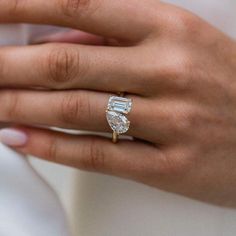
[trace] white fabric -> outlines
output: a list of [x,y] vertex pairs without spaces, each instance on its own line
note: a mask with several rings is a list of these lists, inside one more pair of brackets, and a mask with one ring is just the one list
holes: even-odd
[[[57,196],[50,186],[38,175],[28,162],[26,158],[20,155],[8,148],[0,144],[0,236],[68,236],[70,235],[64,211]],[[13,44],[25,44],[28,39],[28,27],[21,25],[17,26],[1,26],[0,31],[0,44],[4,45]]]
[[25,158],[0,144],[1,159],[0,163],[0,236],[67,236],[69,235],[66,222],[62,208],[56,195],[52,189],[39,176],[28,163]]
[[[146,235],[151,236],[190,236],[234,236],[236,232],[236,214],[235,210],[221,209],[171,194],[162,192],[142,185],[112,177],[82,172],[78,172],[77,181],[77,191],[74,200],[71,196],[67,200],[74,202],[74,223],[77,236],[142,236]],[[0,144],[0,236],[68,236],[69,234],[63,211],[57,197],[47,183],[41,179],[24,158]],[[192,10],[201,15],[226,32],[236,37],[236,0],[197,0],[193,1],[187,0],[169,0]],[[34,29],[22,26],[0,26],[0,44],[25,44]],[[57,171],[58,167],[52,167],[48,173],[44,173],[55,187],[59,186],[57,179],[53,181],[53,175],[51,170]],[[43,167],[51,165],[47,163],[43,163]],[[43,28],[35,27],[37,32]]]

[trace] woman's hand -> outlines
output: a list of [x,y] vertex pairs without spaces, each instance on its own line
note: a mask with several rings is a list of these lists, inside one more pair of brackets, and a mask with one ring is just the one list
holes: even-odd
[[[0,2],[0,22],[24,22],[56,24],[75,28],[104,37],[99,46],[51,43],[37,46],[2,48],[0,52],[0,85],[9,89],[3,89],[0,94],[0,120],[29,126],[18,128],[1,130],[0,137],[3,142],[26,154],[31,154],[44,159],[87,170],[95,171],[131,179],[169,191],[217,204],[236,207],[236,43],[231,39],[196,16],[182,9],[153,0],[144,1],[136,0],[71,0],[49,1],[39,0],[25,1],[8,0]],[[126,92],[127,96],[133,99],[133,108],[129,116],[131,126],[128,134],[136,138],[132,141],[121,141],[116,145],[111,143],[110,139],[90,135],[78,136],[37,128],[30,128],[31,124],[91,131],[111,132],[106,120],[105,111],[110,93]]]

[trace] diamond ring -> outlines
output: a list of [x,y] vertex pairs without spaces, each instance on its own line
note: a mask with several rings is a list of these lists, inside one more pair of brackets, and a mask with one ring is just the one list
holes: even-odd
[[113,143],[117,143],[119,135],[122,134],[126,133],[129,129],[130,125],[130,121],[127,119],[126,115],[131,111],[132,105],[132,100],[121,96],[111,96],[109,99],[107,108],[106,112],[106,116],[108,123],[112,130],[113,131],[112,140]]

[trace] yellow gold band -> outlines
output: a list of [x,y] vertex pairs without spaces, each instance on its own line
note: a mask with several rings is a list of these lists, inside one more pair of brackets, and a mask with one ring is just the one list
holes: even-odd
[[115,132],[113,130],[112,139],[112,141],[115,145],[118,141],[118,139],[119,135]]

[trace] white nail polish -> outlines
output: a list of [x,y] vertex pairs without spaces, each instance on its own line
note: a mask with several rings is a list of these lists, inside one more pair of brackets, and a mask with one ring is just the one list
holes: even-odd
[[16,129],[6,128],[1,130],[0,131],[0,142],[1,142],[6,145],[14,147],[17,147],[22,146],[26,144],[28,140],[28,138],[27,134],[22,131]]

